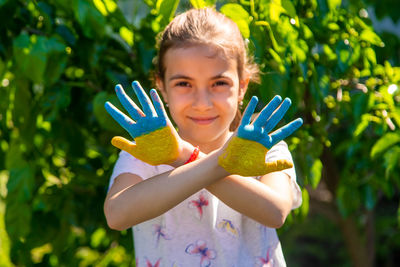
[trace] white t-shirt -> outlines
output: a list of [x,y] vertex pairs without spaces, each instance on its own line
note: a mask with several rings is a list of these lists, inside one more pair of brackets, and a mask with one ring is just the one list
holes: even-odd
[[[202,189],[167,212],[153,219],[144,222],[133,227],[136,266],[157,266],[161,267],[182,266],[197,266],[204,267],[208,266],[229,267],[236,266],[240,267],[253,266],[286,266],[279,240],[275,229],[266,227],[242,214],[232,209],[206,190]],[[173,167],[166,165],[153,166],[136,159],[125,151],[121,151],[113,172],[110,182],[110,187],[117,176],[123,173],[132,173],[146,179],[173,169]],[[280,142],[269,150],[266,157],[266,161],[273,161],[279,159],[293,160],[285,142]],[[301,191],[296,181],[296,176],[294,168],[284,170],[290,177],[292,182],[293,204],[293,209],[301,205]]]

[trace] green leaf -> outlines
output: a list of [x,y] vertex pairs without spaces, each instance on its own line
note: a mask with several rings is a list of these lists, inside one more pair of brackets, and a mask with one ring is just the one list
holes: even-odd
[[106,101],[109,101],[115,106],[122,111],[124,110],[120,103],[115,95],[108,94],[105,92],[101,92],[97,94],[93,100],[93,112],[97,120],[102,128],[110,131],[116,133],[125,133],[122,127],[112,118],[110,114],[105,110],[104,105]]
[[45,37],[33,35],[31,37],[25,33],[21,33],[13,42],[13,52],[17,67],[21,72],[24,76],[36,83],[41,83],[44,78],[44,73],[46,68],[47,58],[46,40]]
[[339,7],[340,7],[342,1],[340,0],[326,0],[327,2],[327,4],[330,10],[334,10],[338,8]]
[[300,207],[302,216],[304,216],[304,217],[308,214],[309,210],[309,196],[308,192],[304,187],[302,190],[302,205]]
[[286,95],[285,91],[286,91],[288,85],[288,81],[286,80],[284,76],[276,72],[269,72],[271,73],[267,73],[262,76],[262,88],[261,86],[260,91],[262,98],[266,101],[273,98],[272,97],[277,94],[280,95]]
[[157,0],[156,6],[157,14],[159,14],[160,19],[159,23],[161,28],[164,28],[172,19],[178,6],[179,2],[179,0]]
[[377,63],[376,54],[374,50],[370,47],[367,48],[363,51],[366,58],[370,63],[372,66],[373,68]]
[[[392,174],[396,167],[400,167],[400,146],[395,146],[397,147],[393,147],[387,151],[384,155],[384,160],[386,168],[385,173],[387,179],[391,174]],[[397,174],[396,172],[395,175]]]
[[367,30],[363,30],[360,35],[360,40],[362,40],[375,45],[377,46],[381,46],[382,45],[382,41],[380,37],[374,32],[372,30],[366,29]]
[[128,23],[138,28],[140,27],[142,21],[146,18],[149,13],[150,15],[150,7],[143,1],[121,0],[117,1],[117,2],[119,9]]
[[12,242],[16,242],[25,237],[29,234],[30,230],[30,223],[32,215],[31,212],[31,208],[29,204],[24,202],[10,201],[8,198],[7,203],[5,217],[6,230]]
[[42,106],[43,110],[42,110],[45,117],[45,121],[49,121],[51,122],[57,120],[55,119],[60,119],[60,114],[64,109],[68,107],[71,101],[71,88],[64,84],[47,90],[43,98]]
[[119,33],[121,37],[124,41],[128,43],[129,46],[131,46],[133,45],[134,37],[133,31],[132,31],[126,27],[125,28],[124,26],[120,28]]
[[291,0],[282,0],[281,2],[282,6],[286,12],[291,18],[295,18],[297,21],[297,15],[296,10]]
[[364,203],[365,207],[369,210],[371,210],[375,207],[376,203],[376,200],[375,195],[371,186],[370,185],[366,185],[363,187]]
[[8,2],[8,0],[0,0],[0,7],[4,5],[4,4]]
[[379,154],[383,152],[389,148],[390,147],[400,142],[400,133],[398,132],[394,132],[392,133],[388,133],[386,134],[377,141],[372,148],[370,154],[371,158],[374,158]]
[[0,57],[0,79],[2,79],[4,71],[5,71],[6,67],[6,65]]
[[46,41],[47,61],[45,73],[45,77],[46,85],[51,85],[59,80],[60,77],[64,71],[67,64],[67,54],[65,50],[66,49],[66,45],[62,43],[56,38],[52,37]]
[[249,13],[240,5],[239,4],[229,3],[221,7],[220,12],[224,14],[235,22],[244,38],[249,38],[250,36],[249,22],[251,21]]
[[273,23],[279,23],[281,13],[285,13],[285,10],[281,5],[280,1],[271,1],[270,3],[266,5],[269,15],[270,18]]
[[363,114],[360,122],[357,126],[354,132],[353,131],[353,136],[357,137],[358,136],[363,132],[364,132],[367,127],[368,127],[369,123],[371,120],[372,115],[368,114]]
[[31,199],[34,186],[34,174],[33,167],[26,163],[25,166],[18,168],[14,168],[10,170],[10,177],[8,183],[7,182],[8,196],[14,195],[13,196],[17,201],[22,202],[26,201]]
[[74,0],[73,5],[75,16],[82,28],[85,35],[90,38],[100,38],[104,36],[105,30],[105,26],[106,22],[105,18],[95,6],[91,2],[84,0]]
[[215,0],[190,0],[190,2],[193,7],[198,9],[206,7],[213,6],[215,4]]
[[320,181],[322,172],[322,166],[323,168],[322,162],[318,159],[316,159],[311,167],[310,174],[310,180],[311,186],[315,189],[318,185]]

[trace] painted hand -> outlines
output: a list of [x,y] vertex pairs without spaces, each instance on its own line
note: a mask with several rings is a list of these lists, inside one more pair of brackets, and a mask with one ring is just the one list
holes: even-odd
[[280,141],[284,139],[290,135],[302,125],[303,121],[299,118],[272,132],[271,131],[283,117],[291,104],[289,97],[284,100],[279,96],[275,96],[267,106],[263,109],[255,120],[250,122],[258,101],[257,97],[253,96],[245,111],[237,133],[229,142],[223,153],[219,158],[219,165],[232,174],[238,174],[244,176],[257,176],[264,175],[271,172],[278,171],[292,167],[293,163],[283,159],[272,162],[265,162],[266,154],[270,148]]
[[129,153],[135,157],[143,161],[152,165],[167,164],[174,162],[177,158],[179,154],[179,147],[177,139],[177,134],[169,120],[166,113],[162,102],[157,93],[153,88],[150,92],[152,103],[143,89],[137,81],[133,81],[132,86],[143,109],[143,111],[128,97],[120,84],[115,87],[116,93],[121,103],[131,117],[131,118],[124,114],[109,102],[105,102],[105,107],[108,112],[131,136],[136,141],[134,143],[122,137],[118,136],[114,137],[111,142],[114,146]]

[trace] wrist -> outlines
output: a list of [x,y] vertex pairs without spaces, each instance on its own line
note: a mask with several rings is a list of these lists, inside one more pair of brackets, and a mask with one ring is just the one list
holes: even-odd
[[189,143],[187,142],[183,142],[181,146],[179,147],[181,147],[178,158],[172,163],[170,165],[176,168],[185,164],[191,157],[195,149],[195,147]]

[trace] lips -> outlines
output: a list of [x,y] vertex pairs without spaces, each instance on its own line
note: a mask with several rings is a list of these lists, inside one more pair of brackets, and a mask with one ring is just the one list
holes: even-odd
[[219,116],[202,117],[189,117],[191,116],[187,117],[195,123],[201,125],[206,125],[210,124],[215,121],[218,117]]

